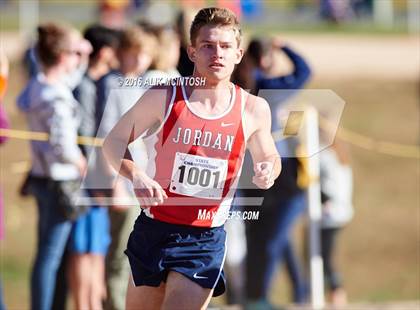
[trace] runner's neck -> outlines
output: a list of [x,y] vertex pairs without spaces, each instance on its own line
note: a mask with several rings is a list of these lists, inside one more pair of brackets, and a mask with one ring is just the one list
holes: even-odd
[[225,84],[219,84],[216,88],[196,87],[192,87],[184,86],[185,93],[184,96],[188,106],[195,114],[204,116],[204,118],[209,117],[213,117],[224,114],[228,109],[229,111],[233,103],[234,91],[234,86],[230,81]]

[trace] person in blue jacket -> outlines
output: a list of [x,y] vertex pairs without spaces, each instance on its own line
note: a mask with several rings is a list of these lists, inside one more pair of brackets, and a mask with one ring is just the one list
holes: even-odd
[[[307,287],[299,261],[296,256],[290,238],[290,232],[299,217],[305,209],[306,203],[303,190],[297,185],[297,176],[299,164],[298,159],[290,155],[295,149],[290,143],[283,140],[275,142],[282,159],[282,172],[272,188],[264,193],[253,187],[246,175],[246,167],[242,168],[244,176],[241,181],[241,194],[245,197],[264,197],[263,204],[260,208],[260,217],[258,221],[250,221],[246,222],[247,252],[247,261],[245,270],[246,278],[245,292],[246,298],[246,309],[273,309],[267,298],[276,265],[284,258],[293,288],[293,301],[299,303],[305,302],[307,295]],[[272,130],[276,131],[282,129],[276,117],[276,113],[290,96],[302,89],[309,79],[312,71],[304,59],[290,47],[277,38],[272,39],[254,39],[250,42],[242,62],[237,68],[233,78],[240,86],[264,97],[263,89],[289,90],[273,100],[265,97],[270,105],[272,112]],[[275,55],[279,51],[285,54],[292,64],[293,68],[291,73],[284,75],[275,75],[279,70]],[[244,207],[256,210],[255,206]]]

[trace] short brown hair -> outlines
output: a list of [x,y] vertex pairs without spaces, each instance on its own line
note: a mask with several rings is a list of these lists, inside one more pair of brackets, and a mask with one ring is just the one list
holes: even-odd
[[130,49],[137,49],[141,51],[149,54],[154,55],[156,50],[157,42],[156,38],[153,35],[146,32],[138,26],[132,26],[122,31],[120,38],[119,46],[118,47],[119,51],[122,51]]
[[48,23],[40,25],[37,29],[38,35],[38,39],[36,47],[37,56],[42,65],[46,68],[52,67],[58,63],[61,52],[62,53],[69,51],[71,42],[71,34],[73,30],[66,26],[53,23]]
[[237,18],[233,12],[227,9],[223,8],[218,8],[213,7],[209,8],[205,8],[200,10],[195,17],[191,25],[190,34],[191,44],[194,45],[200,29],[204,26],[208,25],[221,26],[231,26],[235,32],[236,38],[238,45],[240,45],[242,35],[239,23]]
[[149,31],[154,34],[157,40],[158,44],[156,51],[154,60],[150,68],[155,70],[166,71],[172,68],[173,64],[171,63],[173,58],[171,54],[168,58],[168,53],[172,52],[170,48],[176,47],[179,51],[180,39],[178,34],[173,28],[162,26],[150,26]]

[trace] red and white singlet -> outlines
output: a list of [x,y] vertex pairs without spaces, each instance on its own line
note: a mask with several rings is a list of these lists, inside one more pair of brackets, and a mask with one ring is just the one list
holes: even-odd
[[243,128],[244,91],[235,84],[228,109],[223,113],[214,117],[206,117],[198,115],[191,109],[183,86],[174,87],[172,98],[167,110],[164,121],[158,131],[144,139],[147,149],[149,159],[146,173],[153,179],[159,183],[166,192],[168,198],[162,205],[154,206],[145,209],[146,215],[157,220],[170,223],[204,227],[214,227],[223,225],[228,215],[241,171],[246,145]]

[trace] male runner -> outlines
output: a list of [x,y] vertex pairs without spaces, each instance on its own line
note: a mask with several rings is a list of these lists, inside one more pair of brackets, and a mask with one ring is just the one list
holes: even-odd
[[[253,157],[255,174],[252,181],[261,188],[266,189],[272,186],[281,169],[279,157],[271,135],[271,119],[269,106],[264,99],[250,95],[229,81],[235,65],[240,62],[244,51],[240,48],[241,33],[238,22],[234,14],[228,10],[219,8],[206,8],[198,12],[191,26],[191,45],[188,50],[189,56],[195,65],[193,78],[205,78],[205,85],[197,87],[189,85],[156,87],[148,91],[128,113],[124,115],[105,140],[104,152],[111,165],[124,176],[132,181],[143,210],[137,220],[129,240],[126,252],[132,269],[132,278],[129,283],[126,305],[128,309],[206,309],[211,297],[221,295],[225,289],[224,278],[222,270],[225,254],[226,235],[223,226],[227,216],[241,169],[246,146]],[[147,146],[149,161],[146,171],[140,170],[126,151],[127,144],[141,136]]]

